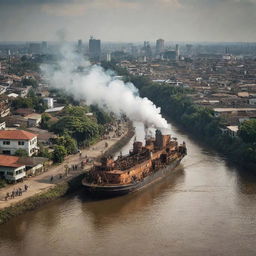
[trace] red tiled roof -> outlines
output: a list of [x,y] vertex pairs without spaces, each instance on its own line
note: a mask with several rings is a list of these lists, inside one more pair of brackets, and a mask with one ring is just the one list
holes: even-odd
[[0,155],[0,166],[11,167],[17,168],[18,167],[24,166],[24,164],[18,163],[19,157],[15,156],[4,155]]
[[3,130],[1,131],[0,132],[0,139],[19,140],[30,140],[37,136],[38,135],[22,130]]

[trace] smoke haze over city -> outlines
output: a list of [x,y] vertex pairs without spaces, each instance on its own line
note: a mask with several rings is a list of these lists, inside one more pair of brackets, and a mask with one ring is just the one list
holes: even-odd
[[[120,116],[120,115],[125,114],[131,121],[141,121],[146,124],[161,128],[167,128],[169,127],[166,120],[160,114],[160,108],[157,108],[149,99],[139,97],[138,91],[132,83],[126,83],[114,76],[113,71],[105,72],[100,66],[92,65],[88,62],[83,60],[80,56],[74,53],[73,49],[66,45],[62,47],[61,52],[62,61],[59,61],[57,69],[50,65],[46,64],[41,67],[43,73],[52,87],[64,90],[78,100],[85,100],[88,105],[95,104],[103,108]],[[83,72],[74,72],[79,67],[83,67]]]

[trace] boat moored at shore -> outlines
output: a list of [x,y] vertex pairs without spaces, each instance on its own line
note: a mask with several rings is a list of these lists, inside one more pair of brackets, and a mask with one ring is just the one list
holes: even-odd
[[165,135],[164,136],[160,130],[156,130],[156,134],[155,139],[151,138],[147,138],[145,146],[143,146],[142,142],[136,141],[133,144],[133,148],[128,155],[124,156],[120,155],[115,161],[112,156],[101,158],[101,161],[95,163],[93,168],[88,172],[82,182],[85,189],[94,195],[106,197],[118,196],[123,195],[142,188],[168,175],[180,162],[187,153],[187,151],[185,143],[178,145],[176,138],[171,138],[170,134]]

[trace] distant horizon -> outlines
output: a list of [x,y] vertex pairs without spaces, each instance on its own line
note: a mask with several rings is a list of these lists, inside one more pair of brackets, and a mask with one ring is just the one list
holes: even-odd
[[1,39],[7,42],[16,41],[48,41],[65,40],[69,41],[75,38],[88,38],[92,35],[106,42],[132,42],[153,41],[161,37],[167,41],[186,42],[256,42],[256,30],[255,26],[256,14],[256,0],[92,0],[0,0],[0,31]]
[[[256,44],[256,41],[175,41],[165,40],[164,38],[160,37],[154,40],[134,41],[106,41],[100,38],[95,38],[101,40],[101,43],[125,44],[142,44],[145,42],[143,41],[148,41],[151,43],[155,43],[157,39],[162,39],[167,43],[173,44],[177,43],[186,44],[190,43],[193,44]],[[8,41],[6,40],[0,41],[0,44],[4,44],[9,43],[13,44],[16,43],[24,44],[29,43],[39,43],[43,42],[60,44],[63,43],[76,43],[79,41],[77,40],[82,40],[82,43],[89,42],[89,37],[87,40],[81,39],[83,38],[79,38],[75,40],[60,41],[56,40],[14,40]]]

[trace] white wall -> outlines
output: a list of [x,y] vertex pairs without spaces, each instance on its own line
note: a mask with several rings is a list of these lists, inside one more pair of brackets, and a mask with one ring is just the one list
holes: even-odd
[[[37,137],[32,138],[34,139],[27,141],[29,140],[5,140],[1,139],[0,142],[0,154],[1,154],[6,150],[10,151],[11,155],[14,155],[17,150],[19,149],[23,149],[27,151],[29,156],[31,156],[36,152],[37,148]],[[5,141],[9,141],[10,143],[9,145],[5,145],[4,142]],[[19,145],[19,142],[24,142],[24,145]]]

